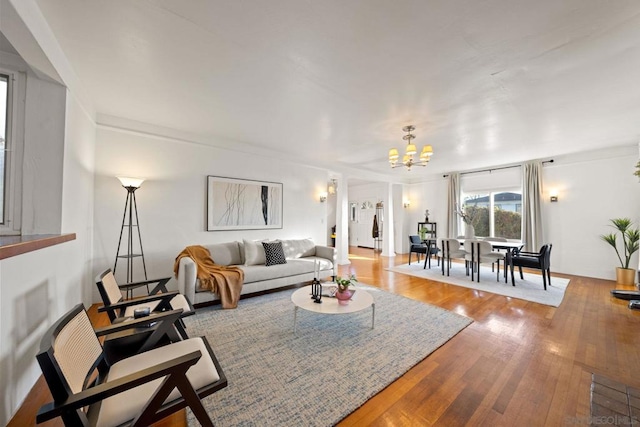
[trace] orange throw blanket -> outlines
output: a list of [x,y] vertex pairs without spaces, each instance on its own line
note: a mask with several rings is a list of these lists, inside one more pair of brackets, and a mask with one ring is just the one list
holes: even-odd
[[200,281],[201,287],[209,290],[219,295],[224,309],[237,307],[244,279],[244,273],[239,267],[217,265],[211,257],[209,250],[202,246],[187,246],[177,257],[174,266],[174,272],[177,278],[180,258],[188,256],[197,264],[197,276]]

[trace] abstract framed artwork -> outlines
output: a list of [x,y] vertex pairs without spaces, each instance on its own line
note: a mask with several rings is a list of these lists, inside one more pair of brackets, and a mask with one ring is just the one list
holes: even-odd
[[279,183],[213,176],[207,176],[207,231],[239,230],[256,229],[278,229],[283,227],[283,184]]

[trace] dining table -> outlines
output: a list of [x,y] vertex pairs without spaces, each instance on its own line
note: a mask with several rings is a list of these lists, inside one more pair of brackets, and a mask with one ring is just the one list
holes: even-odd
[[[511,264],[511,260],[514,250],[521,250],[525,243],[521,241],[499,241],[487,240],[491,245],[493,250],[505,250],[504,274],[505,282],[506,283],[508,279],[507,276],[507,271]],[[460,243],[461,246],[463,246],[466,239],[457,239]],[[476,240],[484,240],[482,239],[473,239]]]

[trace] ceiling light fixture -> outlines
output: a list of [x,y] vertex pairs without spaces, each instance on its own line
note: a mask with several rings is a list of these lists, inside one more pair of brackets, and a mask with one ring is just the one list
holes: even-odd
[[397,149],[393,148],[389,150],[389,161],[392,168],[395,168],[401,166],[406,166],[409,171],[412,166],[426,166],[430,160],[430,159],[433,154],[433,149],[431,145],[424,146],[417,161],[414,161],[414,157],[417,153],[417,149],[415,144],[411,141],[416,137],[411,132],[416,128],[412,125],[408,125],[401,129],[408,134],[403,136],[403,140],[407,141],[406,150],[401,162],[399,162],[399,154]]

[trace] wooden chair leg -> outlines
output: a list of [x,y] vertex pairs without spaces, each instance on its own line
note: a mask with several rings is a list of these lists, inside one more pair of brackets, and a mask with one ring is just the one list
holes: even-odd
[[522,266],[518,266],[521,279],[522,280],[524,280]]

